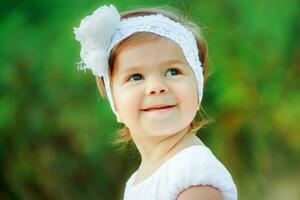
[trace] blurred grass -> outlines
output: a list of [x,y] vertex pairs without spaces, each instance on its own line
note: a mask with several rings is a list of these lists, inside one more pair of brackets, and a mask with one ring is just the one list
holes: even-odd
[[207,39],[211,63],[215,72],[209,80],[204,94],[203,105],[206,111],[216,121],[198,132],[198,136],[204,141],[231,172],[239,191],[239,200],[258,199],[299,199],[300,173],[299,169],[300,145],[299,125],[300,111],[299,77],[300,73],[299,10],[300,2],[295,0],[261,1],[184,1],[150,1],[142,3],[133,0],[125,1],[54,1],[13,0],[0,2],[0,57],[1,61],[0,86],[0,199],[121,199],[127,178],[137,168],[139,159],[136,152],[119,152],[112,145],[114,133],[118,125],[108,103],[99,96],[93,75],[89,72],[83,73],[77,72],[75,62],[79,61],[79,44],[74,38],[73,27],[79,25],[81,19],[99,6],[105,4],[112,3],[121,11],[142,5],[153,6],[167,4],[187,12],[192,20],[204,27],[204,34]]

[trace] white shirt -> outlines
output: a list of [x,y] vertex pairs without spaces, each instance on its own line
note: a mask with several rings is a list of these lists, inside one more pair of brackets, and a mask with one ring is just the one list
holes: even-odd
[[144,180],[136,185],[132,185],[136,177],[137,171],[134,172],[127,181],[124,194],[124,200],[176,200],[181,191],[189,187],[199,185],[210,185],[220,190],[225,200],[237,200],[237,189],[230,174],[223,164],[216,158],[209,148],[203,145],[192,145],[181,150],[167,160],[152,174]]

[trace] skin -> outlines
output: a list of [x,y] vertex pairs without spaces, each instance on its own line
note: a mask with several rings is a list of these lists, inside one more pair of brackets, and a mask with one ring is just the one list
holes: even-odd
[[211,186],[204,186],[201,185],[197,186],[193,186],[185,190],[184,190],[178,195],[177,200],[224,200],[224,199],[221,193],[218,189]]
[[[186,147],[197,144],[203,144],[199,138],[193,134],[186,134],[189,128],[190,124],[194,118],[199,107],[198,101],[197,84],[194,72],[188,64],[182,51],[178,44],[168,39],[161,37],[154,39],[152,33],[144,33],[137,36],[134,40],[130,40],[124,49],[118,54],[112,75],[111,88],[112,86],[112,94],[116,108],[118,122],[123,123],[129,128],[132,137],[141,155],[142,161],[138,170],[138,174],[134,184],[136,184],[143,180],[153,173],[163,162],[180,150]],[[161,104],[176,105],[169,111],[164,113],[154,112],[151,113],[140,110],[148,107],[154,104]],[[166,63],[176,59],[179,62]]]

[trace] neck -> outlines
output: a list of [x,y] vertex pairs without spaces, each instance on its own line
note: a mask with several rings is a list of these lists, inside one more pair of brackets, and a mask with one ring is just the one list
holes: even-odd
[[146,170],[156,168],[160,166],[161,164],[173,155],[180,150],[188,146],[199,144],[203,144],[199,138],[194,134],[188,132],[190,127],[186,127],[186,128],[179,132],[179,133],[168,136],[161,138],[158,137],[154,139],[144,140],[143,142],[135,141],[135,143],[140,153],[142,161],[140,165],[139,170]]

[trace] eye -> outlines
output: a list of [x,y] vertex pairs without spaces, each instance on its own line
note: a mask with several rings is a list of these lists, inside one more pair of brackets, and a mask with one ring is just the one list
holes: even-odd
[[176,68],[170,68],[169,70],[168,68],[167,74],[171,74],[169,75],[174,76],[181,74],[180,70]]
[[127,80],[128,81],[132,81],[130,80],[137,81],[142,79],[142,75],[140,74],[134,74],[130,76]]

